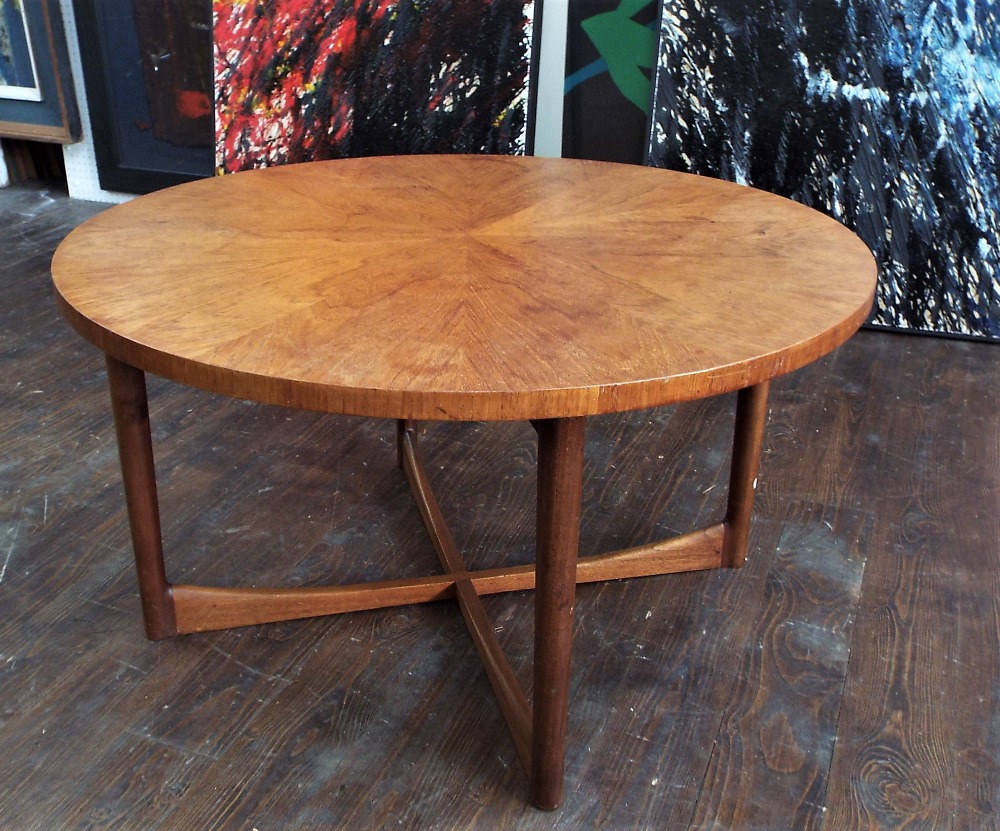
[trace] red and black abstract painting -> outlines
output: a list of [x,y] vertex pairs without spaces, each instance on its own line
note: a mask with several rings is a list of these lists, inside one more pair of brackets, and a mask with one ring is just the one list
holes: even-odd
[[522,0],[214,0],[216,104],[216,165],[221,173],[269,165],[345,157],[407,153],[518,153],[525,149],[534,2]]

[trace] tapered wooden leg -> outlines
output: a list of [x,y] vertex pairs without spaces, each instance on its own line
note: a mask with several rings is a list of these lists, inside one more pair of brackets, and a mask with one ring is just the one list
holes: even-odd
[[416,422],[397,418],[396,423],[397,451],[397,463],[399,467],[405,471],[405,457],[406,459],[405,444],[408,430],[414,430],[416,426]]
[[109,384],[133,548],[146,631],[149,639],[161,639],[177,634],[172,598],[165,572],[144,372],[106,355]]
[[585,418],[535,421],[538,434],[538,473],[534,677],[531,784],[531,800],[539,809],[554,810],[562,802],[569,684],[582,483]]
[[741,567],[745,562],[757,475],[767,417],[769,382],[765,382],[739,391],[738,395],[728,501],[723,544],[723,565],[729,567]]

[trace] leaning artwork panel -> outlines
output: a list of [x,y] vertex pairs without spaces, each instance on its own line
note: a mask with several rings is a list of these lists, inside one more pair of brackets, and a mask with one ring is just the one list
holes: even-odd
[[438,152],[523,153],[526,144],[534,3],[517,0],[266,0],[252,3],[217,0],[214,4],[217,169],[226,172],[261,166],[354,156]]
[[890,327],[1000,339],[1000,9],[995,3],[953,0],[931,3],[888,0],[763,0],[755,5],[734,0],[664,0],[649,152],[650,163],[725,178],[791,197],[834,216],[856,231],[874,251],[882,267],[873,322]]

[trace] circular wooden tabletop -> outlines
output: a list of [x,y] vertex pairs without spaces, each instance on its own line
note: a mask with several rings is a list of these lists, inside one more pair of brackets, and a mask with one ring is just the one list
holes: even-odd
[[741,388],[796,369],[842,344],[864,320],[872,302],[877,267],[861,240],[835,221],[791,201],[738,185],[663,170],[583,161],[481,156],[413,156],[324,162],[252,171],[180,185],[112,208],[76,228],[57,250],[52,267],[58,302],[72,325],[86,338],[120,361],[187,384],[261,402],[341,413],[394,418],[491,420],[579,416],[653,406]]

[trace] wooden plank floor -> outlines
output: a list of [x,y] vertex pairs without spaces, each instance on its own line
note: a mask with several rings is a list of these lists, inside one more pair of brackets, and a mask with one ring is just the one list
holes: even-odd
[[[565,807],[551,815],[526,807],[526,781],[456,607],[444,603],[148,642],[143,638],[101,356],[59,320],[50,294],[47,262],[62,235],[101,208],[39,191],[0,190],[0,752],[0,830],[73,829],[855,829],[998,829],[1000,793],[1000,347],[865,331],[825,360],[775,383],[747,568],[582,587],[578,595]],[[304,584],[436,573],[435,558],[394,458],[393,424],[260,407],[152,381],[151,398],[169,573],[177,581],[247,585]],[[596,553],[685,531],[722,516],[734,400],[726,398],[590,421],[581,553]],[[535,437],[528,424],[429,426],[423,448],[460,548],[478,566],[532,559]],[[517,673],[530,678],[531,597],[524,592],[485,601]]]

